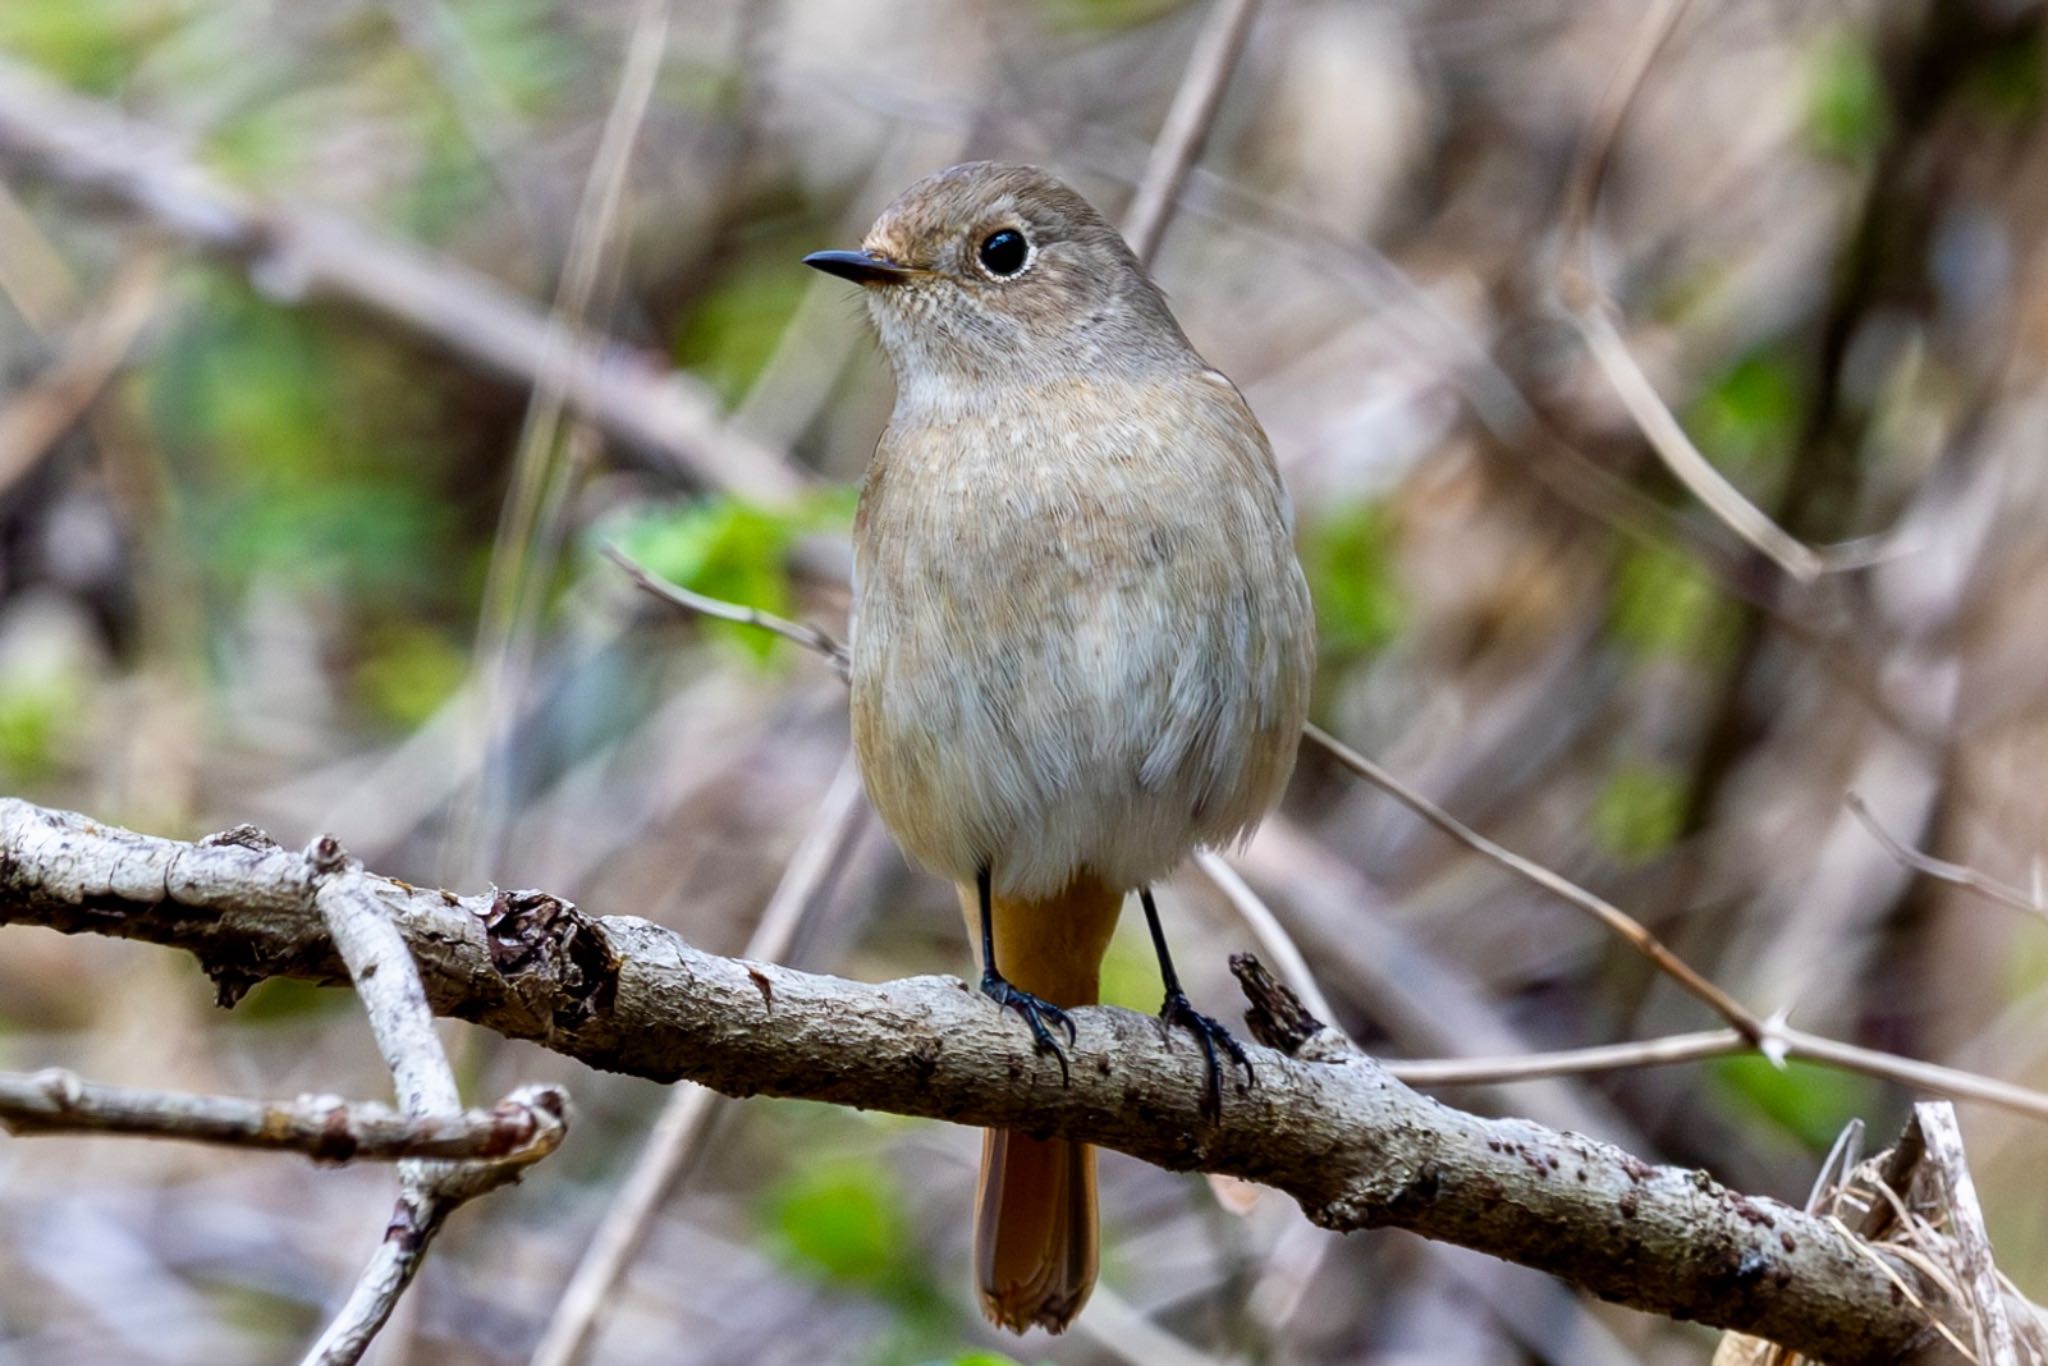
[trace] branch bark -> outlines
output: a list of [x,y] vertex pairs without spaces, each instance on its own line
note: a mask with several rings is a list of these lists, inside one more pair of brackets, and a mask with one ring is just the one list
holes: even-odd
[[0,1073],[0,1128],[17,1136],[88,1133],[155,1137],[263,1150],[298,1152],[323,1162],[417,1158],[527,1163],[551,1153],[564,1135],[565,1098],[556,1087],[520,1087],[491,1109],[412,1117],[376,1103],[343,1100],[340,1096],[312,1095],[289,1100],[258,1100],[139,1089],[88,1082],[65,1070],[50,1069],[34,1074]]
[[[1912,1267],[1789,1205],[1728,1190],[1703,1172],[1654,1166],[1611,1146],[1516,1119],[1485,1120],[1417,1095],[1328,1030],[1266,1030],[1294,1053],[1255,1049],[1256,1085],[1234,1084],[1217,1124],[1201,1119],[1202,1061],[1187,1040],[1162,1036],[1152,1018],[1110,1007],[1079,1011],[1069,1086],[1022,1031],[956,978],[927,976],[871,985],[709,954],[638,918],[593,918],[549,894],[526,890],[466,898],[362,874],[357,882],[407,943],[431,1008],[604,1068],[665,1081],[687,1078],[728,1094],[785,1096],[1088,1140],[1172,1169],[1220,1172],[1278,1187],[1328,1229],[1399,1227],[1552,1272],[1606,1299],[1766,1337],[1825,1360],[1890,1361],[1938,1351],[1926,1316],[1894,1293],[1894,1276],[1941,1303]],[[228,1004],[257,980],[279,974],[337,984],[350,975],[313,904],[318,882],[307,861],[245,827],[197,844],[152,838],[14,800],[0,801],[0,922],[127,937],[191,950]]]

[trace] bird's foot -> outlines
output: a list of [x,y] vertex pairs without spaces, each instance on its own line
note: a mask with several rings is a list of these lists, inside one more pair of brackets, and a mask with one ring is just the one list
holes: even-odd
[[1064,1086],[1070,1079],[1068,1059],[1047,1025],[1047,1021],[1066,1030],[1070,1046],[1077,1039],[1076,1030],[1069,1014],[1062,1008],[1016,987],[994,971],[984,971],[980,986],[981,992],[1005,1009],[1016,1011],[1029,1025],[1037,1051],[1051,1053],[1059,1061]]
[[1204,1116],[1213,1122],[1221,1118],[1221,1066],[1217,1052],[1219,1045],[1233,1062],[1244,1069],[1248,1085],[1256,1085],[1256,1077],[1248,1055],[1231,1033],[1217,1021],[1196,1011],[1184,993],[1176,990],[1168,992],[1158,1016],[1165,1027],[1181,1026],[1193,1033],[1203,1052],[1206,1064],[1206,1084],[1201,1108]]

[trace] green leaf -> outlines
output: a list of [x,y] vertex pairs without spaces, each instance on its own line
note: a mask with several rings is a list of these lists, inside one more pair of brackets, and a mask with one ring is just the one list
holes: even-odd
[[0,0],[0,51],[8,51],[69,84],[96,95],[116,92],[151,44],[178,24],[180,5],[171,0]]
[[1833,1069],[1793,1061],[1781,1070],[1760,1056],[1722,1058],[1714,1063],[1712,1073],[1717,1089],[1735,1110],[1761,1116],[1817,1154],[1826,1150],[1850,1118],[1870,1113],[1878,1101],[1878,1087],[1872,1080]]
[[703,296],[676,333],[672,348],[673,360],[712,387],[728,405],[738,402],[772,355],[810,280],[797,264],[798,252],[777,247],[724,266],[715,285]]
[[773,1239],[787,1259],[798,1268],[830,1283],[875,1290],[896,1279],[908,1256],[908,1231],[902,1215],[902,1196],[889,1170],[873,1160],[850,1160],[812,1165],[781,1182],[769,1196],[767,1217]]
[[1754,481],[1774,474],[1786,465],[1800,414],[1800,394],[1792,363],[1787,356],[1765,352],[1746,356],[1728,371],[1695,403],[1688,424],[1701,448],[1725,473]]
[[1382,648],[1399,633],[1404,609],[1394,574],[1394,545],[1390,517],[1379,503],[1363,503],[1324,511],[1306,524],[1302,538],[1302,555],[1317,611],[1320,647],[1325,662],[1343,662]]

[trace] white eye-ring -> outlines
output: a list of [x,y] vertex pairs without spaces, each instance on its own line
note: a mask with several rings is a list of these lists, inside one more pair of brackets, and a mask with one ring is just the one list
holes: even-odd
[[996,278],[1011,278],[1022,272],[1030,262],[1032,252],[1030,244],[1019,229],[1005,228],[989,234],[979,245],[976,256],[981,268],[990,276]]

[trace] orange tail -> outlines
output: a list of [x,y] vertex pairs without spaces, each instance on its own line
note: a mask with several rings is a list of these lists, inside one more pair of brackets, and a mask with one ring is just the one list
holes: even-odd
[[[1035,1325],[1056,1333],[1065,1329],[1087,1301],[1098,1267],[1095,1155],[1091,1146],[1060,1139],[1042,1140],[1012,1131],[991,1131],[986,1135],[977,1200],[975,1255],[978,1296],[983,1312],[996,1325],[1020,1333]],[[1062,893],[1042,901],[993,900],[996,965],[1011,984],[1059,1006],[1096,1004],[1099,971],[1124,895],[1084,873]],[[979,910],[974,887],[960,889],[972,936],[979,943]]]

